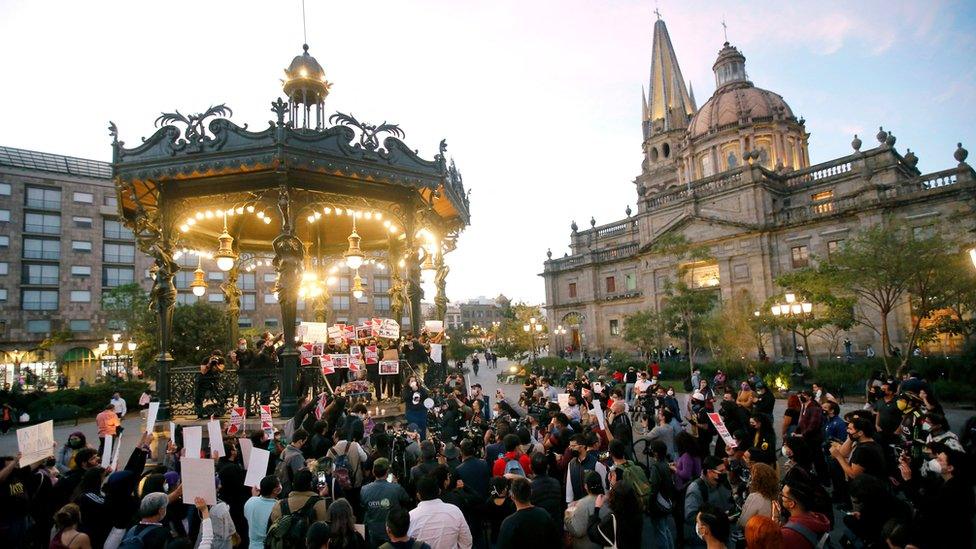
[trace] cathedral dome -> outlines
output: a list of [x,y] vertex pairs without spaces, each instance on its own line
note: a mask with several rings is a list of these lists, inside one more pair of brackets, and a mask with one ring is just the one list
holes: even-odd
[[719,89],[698,111],[689,125],[688,136],[692,140],[712,132],[739,124],[748,124],[752,122],[767,121],[782,119],[795,120],[795,116],[789,106],[779,94],[753,86],[749,81],[735,84],[728,84]]

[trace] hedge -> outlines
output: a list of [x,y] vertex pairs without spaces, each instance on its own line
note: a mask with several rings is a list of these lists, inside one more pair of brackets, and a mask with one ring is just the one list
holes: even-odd
[[119,392],[129,408],[136,409],[140,396],[149,386],[146,382],[131,381],[116,384],[110,383],[103,383],[90,385],[84,388],[70,389],[45,393],[40,395],[34,394],[34,398],[28,404],[26,408],[31,418],[40,417],[43,412],[52,410],[60,407],[73,406],[79,409],[81,417],[93,417],[107,406],[113,394]]

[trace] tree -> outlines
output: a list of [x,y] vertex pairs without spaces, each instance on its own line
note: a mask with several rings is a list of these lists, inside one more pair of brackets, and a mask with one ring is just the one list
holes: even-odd
[[[202,301],[198,301],[191,305],[180,305],[175,308],[173,319],[173,334],[170,351],[177,364],[198,364],[216,348],[225,352],[227,316],[223,308]],[[138,346],[135,353],[135,359],[150,376],[155,369],[155,359],[159,352],[159,343],[157,335],[158,315],[149,314],[137,330],[133,331],[133,335],[139,334],[147,340]]]
[[625,316],[622,334],[624,340],[634,345],[646,353],[654,348],[663,349],[665,345],[665,338],[668,332],[668,326],[666,316],[656,311],[648,309]]
[[146,318],[150,313],[148,309],[149,299],[148,293],[136,283],[129,283],[114,288],[102,295],[101,308],[108,323],[117,326],[117,330],[134,330],[136,326],[145,322]]
[[[822,264],[820,268],[809,267],[787,273],[776,278],[776,283],[781,287],[797,294],[799,299],[813,303],[814,307],[812,316],[798,319],[792,319],[786,316],[773,317],[772,324],[792,329],[802,338],[808,367],[812,369],[815,365],[809,342],[811,336],[817,334],[820,339],[826,341],[829,349],[835,349],[837,344],[836,340],[842,332],[850,329],[854,323],[853,309],[855,302],[854,298],[834,291],[836,275],[834,267],[829,264]],[[772,300],[765,304],[765,310],[769,310]]]
[[[545,318],[538,307],[520,303],[512,304],[497,330],[496,349],[499,356],[504,356],[517,361],[522,361],[532,353],[534,346],[538,346],[540,338],[548,333],[545,324]],[[537,323],[543,327],[542,331],[538,331],[531,333],[525,331],[523,327],[530,323],[530,318],[535,318]]]
[[762,347],[762,333],[761,326],[754,314],[756,307],[751,295],[747,292],[743,291],[720,303],[704,317],[702,325],[703,334],[714,358],[725,363],[743,359],[752,352]]
[[449,358],[456,360],[464,360],[469,356],[474,353],[475,349],[471,346],[466,344],[465,339],[465,333],[461,330],[454,329],[447,331],[448,342],[446,351]]

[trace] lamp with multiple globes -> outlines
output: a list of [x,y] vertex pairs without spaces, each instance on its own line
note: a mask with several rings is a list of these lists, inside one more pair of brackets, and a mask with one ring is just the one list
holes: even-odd
[[[793,375],[798,376],[803,376],[799,357],[799,350],[797,345],[796,334],[797,324],[804,319],[812,317],[812,313],[813,303],[805,301],[797,301],[796,293],[788,292],[784,295],[785,303],[779,303],[771,305],[771,312],[774,317],[787,319],[787,323],[790,327],[792,332],[793,346]],[[755,316],[759,316],[758,311],[755,311]]]

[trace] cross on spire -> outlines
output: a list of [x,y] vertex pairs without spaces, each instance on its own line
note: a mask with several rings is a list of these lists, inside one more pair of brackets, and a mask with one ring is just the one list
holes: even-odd
[[727,31],[727,27],[726,22],[724,17],[724,15],[721,24],[722,28],[723,27],[724,40],[727,44],[728,40]]
[[654,12],[656,15],[658,20],[662,19],[661,18],[661,15],[659,9],[656,7],[654,11]]

